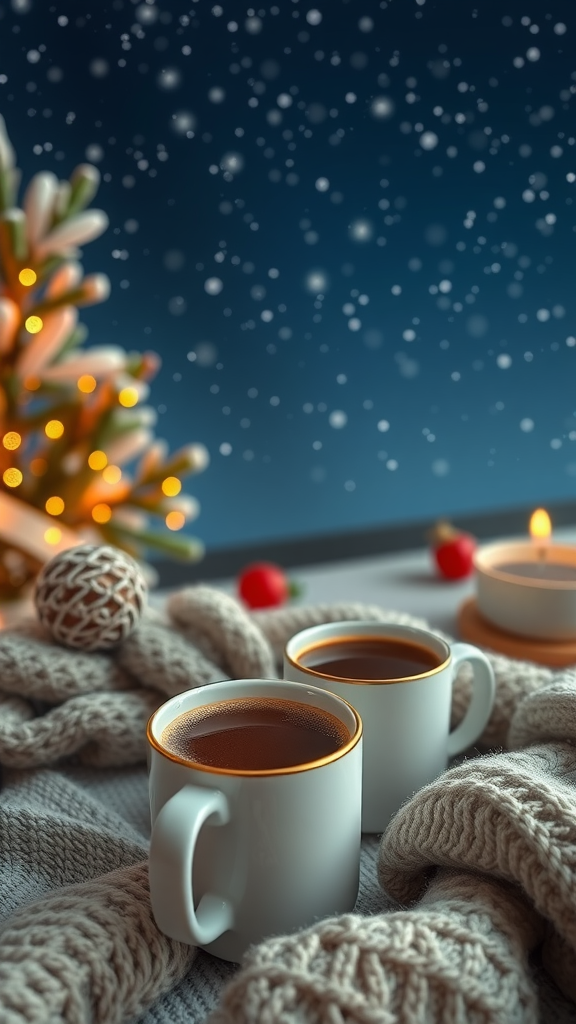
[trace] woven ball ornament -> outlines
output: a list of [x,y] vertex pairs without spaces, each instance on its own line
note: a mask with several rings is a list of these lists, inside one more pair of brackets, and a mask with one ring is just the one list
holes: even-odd
[[45,565],[38,576],[35,592],[35,603],[39,619],[56,641],[68,647],[81,649],[85,651],[107,650],[117,646],[130,635],[138,623],[146,603],[147,585],[141,570],[136,562],[122,551],[111,546],[99,546],[84,544],[61,552]]

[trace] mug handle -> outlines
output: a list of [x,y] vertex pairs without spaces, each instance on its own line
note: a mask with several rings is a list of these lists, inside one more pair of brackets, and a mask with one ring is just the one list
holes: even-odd
[[195,910],[192,891],[192,873],[196,843],[202,827],[212,817],[212,825],[224,825],[231,819],[228,802],[222,791],[205,789],[188,784],[171,797],[161,809],[153,826],[149,858],[150,895],[154,918],[160,930],[171,937],[185,943],[197,945],[207,945],[231,928],[233,923],[233,910],[229,901],[212,893],[204,893]]
[[457,643],[451,646],[454,677],[462,663],[470,662],[473,668],[472,699],[464,718],[454,730],[449,734],[447,752],[449,757],[456,755],[472,745],[481,734],[487,724],[493,707],[495,694],[495,679],[492,667],[485,654],[471,644]]

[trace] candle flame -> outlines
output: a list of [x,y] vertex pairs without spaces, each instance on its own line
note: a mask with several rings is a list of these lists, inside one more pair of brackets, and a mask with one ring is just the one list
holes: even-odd
[[546,540],[550,537],[551,531],[551,522],[550,517],[545,509],[539,508],[532,514],[529,525],[530,536],[535,540]]

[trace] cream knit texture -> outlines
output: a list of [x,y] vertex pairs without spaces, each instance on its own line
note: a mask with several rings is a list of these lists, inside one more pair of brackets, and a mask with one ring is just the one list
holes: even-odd
[[[283,645],[298,630],[319,622],[360,619],[427,625],[404,614],[356,604],[290,608],[247,613],[235,600],[209,587],[198,585],[171,596],[163,613],[149,612],[141,626],[114,652],[85,654],[58,647],[35,621],[0,633],[0,765],[4,766],[0,803],[0,1024],[169,1024],[202,1024],[225,980],[229,981],[210,1019],[214,1024],[511,1024],[576,1020],[569,1009],[576,989],[576,676],[490,654],[498,682],[495,708],[479,746],[507,750],[468,759],[413,796],[393,819],[378,848],[374,839],[363,839],[362,891],[356,913],[324,921],[296,935],[272,938],[250,950],[240,971],[162,935],[152,919],[147,885],[146,778],[140,766],[146,757],[145,726],[151,712],[170,695],[220,679],[278,676]],[[469,699],[469,675],[464,665],[454,686],[452,723],[461,719]],[[361,895],[377,878],[385,891],[380,900]],[[546,979],[552,973],[565,998]]]
[[517,1024],[537,1020],[537,995],[527,970],[528,953],[539,937],[539,922],[515,891],[468,874],[441,872],[433,882],[424,899],[415,909],[371,917],[343,915],[289,937],[272,939],[247,954],[244,970],[230,984],[219,1007],[210,1018],[211,1024],[228,1024],[232,1021],[326,1024],[384,1024],[440,1021],[473,1024]]

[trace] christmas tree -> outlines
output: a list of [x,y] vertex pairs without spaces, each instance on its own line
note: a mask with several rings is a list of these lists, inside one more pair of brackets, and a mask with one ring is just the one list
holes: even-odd
[[[160,367],[156,354],[127,352],[116,346],[82,347],[88,333],[78,319],[78,308],[107,300],[111,286],[105,274],[83,275],[80,247],[104,233],[109,222],[104,211],[88,208],[99,186],[99,171],[87,163],[76,168],[69,181],[60,181],[49,171],[34,175],[24,194],[22,207],[17,206],[20,175],[4,121],[0,118],[0,597],[16,594],[32,579],[44,561],[58,551],[86,539],[114,544],[141,559],[149,548],[180,558],[195,559],[203,553],[200,541],[176,533],[199,512],[195,499],[181,493],[181,476],[204,469],[209,458],[203,445],[190,444],[170,456],[164,442],[153,438],[154,410],[142,404],[149,393],[148,382]],[[163,519],[161,530],[149,523]]]

